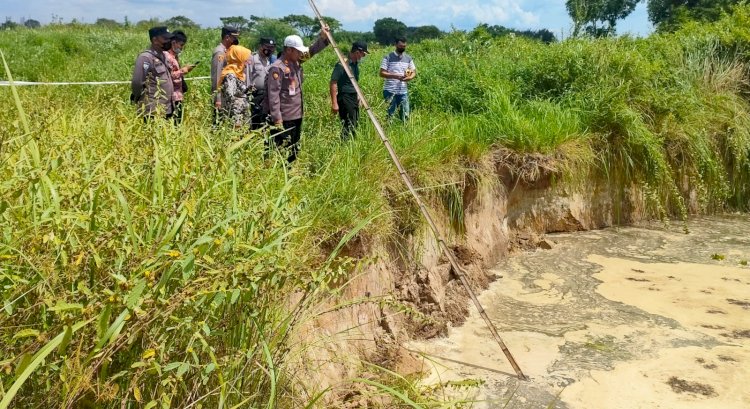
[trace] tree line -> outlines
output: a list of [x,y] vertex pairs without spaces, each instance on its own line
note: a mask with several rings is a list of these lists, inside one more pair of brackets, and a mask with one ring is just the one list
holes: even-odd
[[[734,6],[746,0],[566,0],[566,8],[573,22],[573,35],[606,36],[615,34],[617,22],[629,16],[640,3],[647,3],[649,19],[659,31],[672,31],[689,21],[715,21]],[[386,17],[375,21],[372,31],[363,32],[342,30],[342,24],[333,17],[324,17],[325,21],[342,42],[357,40],[391,45],[397,37],[405,37],[412,42],[438,38],[446,34],[434,25],[411,27],[394,18]],[[222,24],[235,26],[253,36],[271,36],[279,39],[295,33],[309,38],[321,28],[317,19],[306,15],[291,14],[281,18],[232,16],[220,18]],[[176,29],[197,29],[201,26],[186,16],[175,16],[165,20],[156,19],[142,20],[132,24],[126,16],[123,22],[101,17],[91,24],[108,28],[127,27],[146,28],[158,25],[164,25]],[[556,40],[554,34],[547,29],[535,30],[517,30],[498,25],[479,24],[473,32],[494,37],[513,35],[536,39],[548,43]],[[33,29],[43,26],[37,19],[21,19],[18,23],[6,18],[0,29],[12,29],[18,27]],[[60,18],[54,16],[52,24],[63,24]],[[69,24],[83,24],[75,19]]]
[[[341,22],[331,17],[324,17],[325,22],[341,42],[360,40],[372,43],[376,42],[385,45],[393,44],[397,38],[404,37],[410,42],[420,42],[424,40],[439,38],[447,34],[434,25],[410,26],[394,18],[388,17],[375,20],[372,31],[363,32],[343,30]],[[248,17],[240,16],[220,17],[221,25],[235,26],[253,41],[262,36],[266,36],[279,39],[291,34],[298,34],[304,37],[312,38],[321,29],[318,19],[305,15],[291,14],[280,18],[271,18],[252,15]],[[174,29],[192,30],[202,28],[199,24],[187,17],[179,15],[164,20],[155,18],[132,22],[126,17],[123,22],[105,18],[96,19],[91,25],[110,29],[127,28],[147,29],[154,26],[164,25]],[[517,30],[497,25],[480,24],[474,30],[493,37],[498,37],[512,34],[549,42],[555,41],[554,34],[548,30]],[[31,19],[22,19],[18,24],[7,17],[6,22],[0,25],[0,29],[11,29],[22,26],[33,30],[42,26],[39,21]],[[64,25],[61,19],[53,17],[52,25]],[[67,24],[78,25],[85,24],[75,19]]]
[[639,3],[647,3],[648,18],[658,31],[673,31],[689,21],[716,21],[733,6],[744,2],[746,0],[566,0],[566,8],[574,23],[573,36],[585,35],[598,36],[614,35],[616,30],[616,23],[630,15],[635,9]]

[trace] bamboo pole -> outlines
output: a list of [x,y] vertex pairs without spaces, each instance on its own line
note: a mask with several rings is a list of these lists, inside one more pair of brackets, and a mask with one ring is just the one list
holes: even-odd
[[[386,148],[404,183],[418,205],[421,212],[444,254],[448,259],[452,268],[467,291],[473,303],[488,327],[493,337],[500,347],[519,379],[524,380],[528,379],[524,374],[500,336],[497,330],[479,301],[468,280],[463,270],[459,265],[452,250],[448,246],[431,216],[427,207],[418,193],[410,177],[407,173],[381,125],[374,113],[344,57],[329,30],[324,31],[341,64],[352,83],[363,106],[375,128],[382,142]],[[313,0],[308,0],[322,27],[326,27],[326,23]]]

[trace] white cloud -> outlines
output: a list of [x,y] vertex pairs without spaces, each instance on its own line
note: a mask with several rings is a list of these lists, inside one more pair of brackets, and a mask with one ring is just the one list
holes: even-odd
[[539,16],[534,12],[524,9],[522,0],[495,0],[489,1],[465,0],[458,3],[451,2],[438,8],[450,12],[453,17],[466,18],[470,18],[478,22],[493,24],[505,24],[518,25],[519,22],[523,25],[535,25],[539,23]]
[[352,0],[321,0],[317,3],[320,11],[323,15],[331,16],[344,23],[350,22],[373,21],[385,17],[393,17],[397,19],[406,14],[416,13],[420,12],[407,0],[394,0],[379,2],[372,2],[365,3]]

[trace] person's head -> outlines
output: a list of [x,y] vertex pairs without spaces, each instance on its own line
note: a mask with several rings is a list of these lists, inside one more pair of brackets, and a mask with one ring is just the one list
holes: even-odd
[[165,26],[158,26],[149,29],[149,35],[152,47],[153,48],[158,51],[167,51],[171,48],[172,42],[171,44],[172,35]]
[[245,69],[252,56],[251,50],[245,47],[238,45],[234,45],[229,48],[226,54],[226,65],[222,70],[219,83],[222,84],[227,75],[232,74],[237,77],[241,81],[245,81]]
[[259,49],[259,53],[265,56],[266,58],[270,58],[274,53],[276,49],[276,44],[273,38],[262,37],[260,40]]
[[405,52],[407,44],[407,41],[405,37],[400,37],[396,39],[395,44],[396,50],[399,54]]
[[366,42],[361,41],[357,41],[353,43],[350,53],[350,61],[354,62],[358,62],[367,55],[369,54]]
[[309,51],[309,48],[304,46],[302,39],[297,35],[290,35],[285,38],[284,43],[284,57],[290,61],[295,62],[299,62],[303,55]]
[[174,54],[178,55],[183,51],[184,47],[188,40],[186,35],[182,30],[177,30],[172,33],[171,45],[171,49]]
[[238,29],[234,27],[228,26],[224,26],[221,31],[222,43],[227,49],[234,45],[239,45],[239,39],[240,33]]
[[226,65],[232,65],[243,66],[247,64],[251,57],[251,50],[247,48],[242,46],[237,45],[232,47],[227,51],[226,58]]

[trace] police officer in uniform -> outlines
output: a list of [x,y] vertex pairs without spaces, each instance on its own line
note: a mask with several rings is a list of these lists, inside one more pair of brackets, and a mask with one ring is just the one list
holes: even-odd
[[233,27],[226,26],[221,29],[221,43],[213,50],[210,74],[212,102],[214,107],[214,123],[218,122],[222,106],[221,94],[219,84],[221,73],[226,64],[226,54],[231,45],[239,45],[239,30]]
[[280,58],[270,66],[266,79],[266,97],[264,103],[264,112],[268,114],[273,125],[272,134],[273,143],[278,147],[288,147],[290,151],[287,161],[291,163],[295,161],[299,150],[303,113],[302,85],[304,77],[301,63],[304,55],[306,60],[324,49],[328,45],[327,34],[329,28],[324,26],[317,41],[310,47],[305,47],[301,38],[296,35],[287,36],[284,41],[284,50]]
[[143,116],[145,121],[157,115],[169,118],[173,115],[173,83],[164,52],[170,50],[172,43],[172,34],[163,26],[149,28],[151,47],[140,54],[136,60],[131,81],[131,101],[137,105],[138,113]]
[[265,82],[269,67],[276,61],[275,49],[276,45],[274,39],[264,37],[260,39],[260,46],[258,51],[253,54],[250,69],[249,84],[252,90],[252,108],[251,129],[260,129],[266,122],[266,117],[263,111],[263,102],[265,98]]

